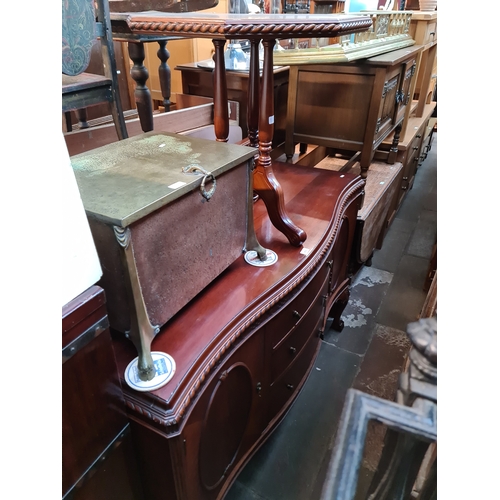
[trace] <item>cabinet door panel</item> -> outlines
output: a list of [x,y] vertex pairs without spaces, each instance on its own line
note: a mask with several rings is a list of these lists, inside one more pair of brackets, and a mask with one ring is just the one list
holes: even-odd
[[224,478],[226,469],[232,465],[242,441],[245,430],[249,421],[252,403],[253,392],[252,376],[247,366],[242,363],[236,363],[222,372],[212,394],[205,417],[200,445],[200,480],[207,491],[215,488]]
[[400,74],[401,69],[399,67],[388,74],[384,83],[375,133],[374,142],[387,135],[388,131],[393,128],[396,119],[397,107],[397,98],[400,90],[401,72]]
[[371,92],[374,76],[370,74],[351,74],[310,71],[301,69],[298,73],[298,96],[295,120],[295,133],[326,138],[339,141],[345,140],[363,143],[371,97]]

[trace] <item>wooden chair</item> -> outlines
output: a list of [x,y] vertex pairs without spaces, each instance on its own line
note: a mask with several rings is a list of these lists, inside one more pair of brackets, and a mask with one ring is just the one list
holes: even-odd
[[[105,102],[109,102],[117,134],[120,140],[128,137],[119,91],[113,42],[111,33],[110,14],[108,0],[62,0],[62,110],[66,117],[67,129],[71,131],[71,123],[69,119],[70,111],[77,111],[80,121],[86,126],[86,118],[85,108]],[[98,39],[101,43],[104,72],[104,76],[85,72],[90,62],[91,49]]]

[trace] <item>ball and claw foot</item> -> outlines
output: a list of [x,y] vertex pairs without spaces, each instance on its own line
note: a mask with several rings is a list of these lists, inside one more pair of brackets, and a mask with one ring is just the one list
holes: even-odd
[[340,318],[337,322],[335,319],[332,323],[331,328],[336,331],[340,333],[343,330],[344,326],[344,321],[341,319]]

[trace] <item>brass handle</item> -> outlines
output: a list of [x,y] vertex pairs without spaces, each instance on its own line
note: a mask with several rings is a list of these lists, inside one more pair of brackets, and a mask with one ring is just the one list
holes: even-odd
[[418,147],[413,147],[414,152],[415,151],[419,149]]
[[416,135],[416,138],[420,138],[423,136],[420,135]]
[[300,319],[302,317],[301,313],[297,312],[299,311],[294,310],[293,313],[293,317],[298,318],[296,319]]

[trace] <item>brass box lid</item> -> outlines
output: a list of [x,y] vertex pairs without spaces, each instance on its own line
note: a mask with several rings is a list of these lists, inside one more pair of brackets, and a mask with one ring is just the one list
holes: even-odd
[[[164,132],[150,132],[145,134],[120,141],[71,157],[71,161],[87,215],[117,226],[125,227],[192,191],[201,185],[203,175],[184,173],[182,168],[194,165],[201,167],[216,177],[254,157],[256,153],[256,149],[245,146],[224,143]],[[246,193],[247,186],[242,186],[242,193]]]

